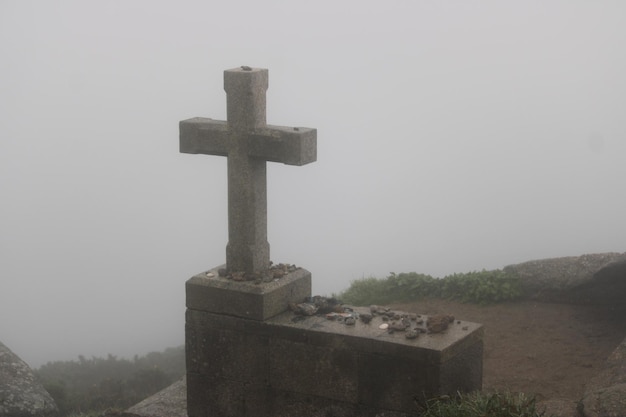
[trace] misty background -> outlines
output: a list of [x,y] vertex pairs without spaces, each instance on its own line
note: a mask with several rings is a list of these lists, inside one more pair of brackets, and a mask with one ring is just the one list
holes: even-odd
[[626,250],[626,199],[624,192],[626,141],[626,3],[619,1],[410,1],[177,1],[0,1],[0,340],[34,367],[48,361],[113,354],[127,357],[184,343],[184,283],[192,275],[224,263],[227,239],[226,162],[224,157],[178,154],[178,121],[197,116],[226,119],[223,70],[244,65],[269,69],[268,124],[318,128],[318,162],[301,167],[268,163],[268,231],[272,261],[298,264],[312,272],[314,295],[344,290],[353,279],[414,271],[440,277],[456,272],[495,268],[532,259]]

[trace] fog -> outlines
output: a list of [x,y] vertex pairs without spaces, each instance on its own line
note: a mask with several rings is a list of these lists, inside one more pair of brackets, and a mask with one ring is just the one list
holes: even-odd
[[313,1],[105,2],[4,0],[0,2],[0,339],[33,367],[49,361],[111,354],[126,357],[184,343],[184,283],[192,275],[224,263],[227,239],[226,158],[178,153],[178,121],[197,116],[226,119],[223,70],[244,65],[269,69],[268,124],[318,128],[318,162],[300,167],[268,163],[268,233],[272,261],[296,264],[312,272],[314,294],[329,294],[346,288],[353,279],[414,271],[441,277],[451,273],[495,268],[532,259],[626,250],[626,200],[624,192],[626,141],[626,3],[619,1],[445,1]]

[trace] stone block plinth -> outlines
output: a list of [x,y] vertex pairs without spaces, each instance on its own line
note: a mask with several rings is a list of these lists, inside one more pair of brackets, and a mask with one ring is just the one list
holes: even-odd
[[[444,333],[418,335],[416,339],[406,339],[404,331],[391,333],[379,327],[384,320],[377,316],[368,324],[359,320],[352,325],[330,320],[323,316],[296,316],[288,310],[265,320],[259,320],[188,308],[186,315],[186,329],[188,408],[188,417],[243,416],[338,415],[366,417],[375,415],[404,416],[415,415],[417,401],[439,395],[480,390],[482,385],[483,325],[455,320]],[[367,309],[355,308],[356,313],[365,313]]]
[[290,302],[301,302],[311,295],[311,273],[304,269],[300,268],[278,279],[268,282],[256,283],[252,281],[237,281],[219,276],[218,271],[226,266],[223,265],[197,275],[189,279],[186,284],[186,304],[188,309],[203,311],[257,320],[264,320],[274,316],[286,310]]

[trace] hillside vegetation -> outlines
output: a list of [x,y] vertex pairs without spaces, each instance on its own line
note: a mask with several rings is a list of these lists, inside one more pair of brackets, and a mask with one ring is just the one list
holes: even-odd
[[536,401],[534,397],[529,397],[522,393],[515,394],[507,392],[500,392],[488,394],[479,392],[473,392],[475,393],[463,394],[458,393],[455,397],[444,396],[426,401],[426,405],[420,414],[420,417],[547,417],[543,411],[539,411],[536,406]]
[[434,278],[430,275],[420,274],[414,272],[397,274],[392,272],[388,277],[380,279],[372,277],[356,280],[351,283],[348,289],[335,296],[345,303],[359,306],[375,304],[384,304],[417,300],[421,298],[437,298],[452,299],[470,303],[485,304],[513,300],[523,295],[518,277],[499,270],[486,270],[453,274],[440,279]]
[[86,358],[80,355],[77,361],[61,361],[49,362],[33,372],[54,399],[59,408],[61,417],[80,416],[94,416],[107,409],[125,409],[170,385],[185,374],[185,353],[184,346],[169,348],[161,352],[153,352],[141,357],[136,355],[132,360],[120,359],[110,354],[107,358]]

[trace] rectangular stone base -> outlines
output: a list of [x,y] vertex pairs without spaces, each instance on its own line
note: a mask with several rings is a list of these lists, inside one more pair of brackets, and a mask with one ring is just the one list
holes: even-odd
[[186,282],[186,304],[189,309],[204,311],[258,320],[264,320],[274,316],[286,310],[290,302],[301,302],[311,295],[311,273],[304,269],[300,268],[278,279],[267,282],[256,283],[252,281],[237,281],[219,276],[218,271],[226,265],[222,265],[194,276]]
[[[390,333],[378,327],[384,320],[376,316],[368,325],[360,320],[352,325],[330,320],[323,316],[295,316],[290,310],[262,321],[188,308],[186,315],[186,347],[187,353],[188,417],[247,416],[274,417],[281,416],[334,415],[368,417],[385,412],[387,416],[407,416],[416,412],[416,401],[439,395],[479,390],[482,386],[483,327],[479,324],[455,320],[444,333],[421,335],[415,339],[406,339],[403,332]],[[358,314],[367,310],[356,308]]]

